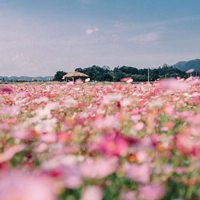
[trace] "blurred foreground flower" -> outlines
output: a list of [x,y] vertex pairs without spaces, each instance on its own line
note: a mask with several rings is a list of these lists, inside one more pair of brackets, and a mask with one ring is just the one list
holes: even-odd
[[19,145],[15,145],[9,148],[2,153],[0,155],[0,163],[2,163],[10,160],[16,153],[20,152],[25,149],[25,145],[21,145],[23,144]]
[[4,174],[0,174],[0,200],[56,200],[52,185],[49,180],[46,179],[37,175],[34,175],[29,173],[16,171],[11,171],[13,172],[7,172]]
[[130,179],[137,182],[142,183],[148,183],[150,180],[151,170],[149,165],[147,164],[137,165],[139,164],[126,164],[124,167],[125,176]]
[[190,135],[190,134],[185,133],[183,134],[177,134],[175,138],[177,149],[181,152],[186,155],[195,156],[199,155],[198,154],[198,140]]
[[162,80],[161,83],[161,88],[164,90],[180,91],[184,91],[188,89],[189,88],[189,84],[182,80],[178,80],[173,78],[168,78],[170,79]]
[[116,171],[118,166],[118,159],[114,157],[109,157],[111,158],[107,158],[97,159],[97,160],[89,158],[85,162],[81,163],[80,168],[81,173],[84,177],[94,179],[98,179],[103,178],[109,175],[110,175]]
[[164,191],[165,193],[163,186],[159,185],[151,184],[153,185],[149,185],[141,186],[139,190],[139,199],[142,200],[158,200],[162,199],[163,195],[164,197]]
[[107,155],[115,156],[124,155],[127,153],[129,142],[124,136],[117,132],[118,133],[113,133],[104,135],[100,140],[97,148],[98,150],[99,151],[104,154]]
[[83,192],[81,198],[81,200],[101,200],[103,196],[102,192],[100,188],[96,186],[90,186],[86,188]]

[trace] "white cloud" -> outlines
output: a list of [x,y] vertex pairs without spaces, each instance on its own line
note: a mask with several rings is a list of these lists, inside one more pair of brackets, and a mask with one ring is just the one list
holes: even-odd
[[157,43],[160,39],[161,37],[160,33],[156,32],[149,32],[147,33],[134,36],[129,39],[129,42],[131,42],[141,45],[153,44]]
[[97,27],[94,27],[86,29],[85,33],[87,34],[85,35],[89,35],[88,36],[93,34],[99,31],[99,28]]

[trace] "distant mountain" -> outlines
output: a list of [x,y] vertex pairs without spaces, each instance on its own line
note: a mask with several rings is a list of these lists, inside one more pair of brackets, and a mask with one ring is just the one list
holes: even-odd
[[0,81],[7,82],[25,82],[40,81],[49,81],[53,80],[53,76],[40,77],[36,77],[22,76],[0,76]]
[[183,71],[186,71],[190,69],[194,69],[196,71],[200,72],[200,59],[195,59],[193,60],[187,61],[183,61],[179,62],[174,65],[173,66]]

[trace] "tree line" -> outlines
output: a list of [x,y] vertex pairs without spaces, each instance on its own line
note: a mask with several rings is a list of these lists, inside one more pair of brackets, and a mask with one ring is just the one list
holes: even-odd
[[[149,74],[149,79],[150,81],[154,81],[158,79],[168,78],[173,77],[177,77],[186,78],[189,76],[185,72],[178,69],[172,66],[163,65],[162,67],[151,69],[143,68],[145,69],[138,69],[134,67],[126,66],[116,67],[113,69],[111,69],[107,66],[101,67],[96,65],[92,65],[94,66],[83,68],[76,68],[75,71],[83,73],[89,76],[91,81],[97,81],[101,82],[102,81],[115,82],[119,82],[121,79],[130,77],[131,78],[136,82],[143,82],[148,81],[148,72]],[[62,77],[67,73],[63,71],[57,71],[54,77],[55,82],[56,81],[63,81]]]

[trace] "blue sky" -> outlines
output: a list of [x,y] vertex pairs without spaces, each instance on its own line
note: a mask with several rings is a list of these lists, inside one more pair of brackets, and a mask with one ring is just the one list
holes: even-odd
[[37,76],[54,75],[57,70],[71,71],[78,67],[90,66],[94,64],[102,66],[107,65],[112,67],[124,65],[135,66],[139,68],[148,67],[157,67],[163,65],[164,63],[173,64],[179,61],[192,59],[200,57],[200,0],[8,0],[0,0],[0,75],[24,75]]

